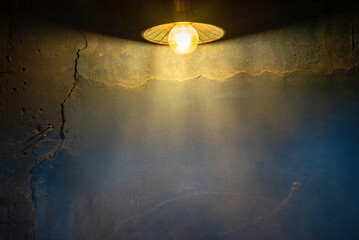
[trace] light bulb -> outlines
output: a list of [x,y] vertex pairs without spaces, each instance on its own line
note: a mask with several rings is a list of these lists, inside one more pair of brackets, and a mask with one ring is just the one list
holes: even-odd
[[182,54],[188,54],[192,52],[196,49],[197,46],[199,41],[199,37],[197,31],[193,28],[189,22],[179,22],[173,27],[168,36],[168,42],[170,47],[175,53]]

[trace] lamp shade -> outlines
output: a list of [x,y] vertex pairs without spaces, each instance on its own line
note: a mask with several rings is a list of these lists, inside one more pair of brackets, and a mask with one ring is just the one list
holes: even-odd
[[[223,28],[210,24],[194,22],[188,23],[197,31],[199,39],[198,44],[209,43],[220,39],[225,35],[225,31]],[[148,41],[159,44],[163,44],[168,45],[168,37],[170,32],[177,23],[167,23],[152,27],[142,32],[142,37]]]
[[215,19],[212,17],[217,15],[209,12],[208,9],[215,9],[211,3],[211,1],[191,0],[167,0],[167,5],[159,4],[165,2],[161,1],[147,7],[149,14],[145,15],[152,17],[152,24],[145,28],[141,35],[143,39],[156,44],[170,45],[171,49],[180,54],[187,54],[192,52],[196,47],[199,44],[209,43],[221,39],[225,34],[225,30],[217,25]]

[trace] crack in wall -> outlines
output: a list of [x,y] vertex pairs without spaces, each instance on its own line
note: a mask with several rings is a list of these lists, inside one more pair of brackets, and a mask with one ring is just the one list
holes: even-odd
[[153,77],[147,78],[138,84],[134,85],[128,85],[124,83],[120,82],[114,83],[110,83],[105,81],[101,81],[91,78],[86,79],[87,81],[91,81],[95,83],[99,83],[109,87],[121,87],[129,89],[133,89],[138,88],[145,86],[148,82],[153,80],[162,81],[170,81],[174,82],[183,83],[187,81],[192,81],[201,78],[211,81],[215,81],[220,83],[224,83],[234,77],[240,74],[247,74],[252,77],[260,77],[266,74],[270,74],[282,78],[286,78],[293,74],[298,73],[307,73],[315,75],[320,74],[324,75],[329,76],[333,74],[337,71],[348,71],[356,69],[359,65],[357,64],[352,67],[348,68],[342,68],[336,69],[330,72],[324,72],[312,70],[295,69],[293,70],[281,72],[266,70],[256,73],[251,72],[243,70],[236,71],[227,76],[223,78],[216,78],[218,79],[211,78],[201,75],[187,79],[179,80],[174,80],[164,79]]
[[351,28],[351,45],[352,51],[355,47],[355,34],[354,25],[354,21],[352,21]]
[[291,188],[285,200],[284,200],[275,208],[270,213],[265,216],[261,216],[254,220],[248,223],[245,223],[238,226],[234,228],[221,233],[217,234],[218,236],[222,236],[234,233],[245,227],[247,227],[251,225],[255,225],[260,223],[273,217],[285,207],[286,207],[292,198],[295,191],[298,190],[301,184],[299,182],[295,181],[293,181],[291,187]]
[[[8,48],[7,39],[9,38],[7,37],[4,38],[3,49],[3,59],[6,59],[6,55]],[[7,74],[11,72],[13,71],[10,71],[10,72],[5,70],[5,62],[1,62],[3,63],[2,66],[2,71],[0,72],[1,76],[3,74]],[[3,79],[2,84],[0,90],[0,96],[2,93],[3,89],[5,89],[6,80],[3,76]],[[6,32],[9,32],[9,23],[6,22]]]
[[26,146],[22,148],[20,152],[23,154],[26,150],[40,142],[43,139],[47,136],[47,134],[46,132],[53,128],[53,124],[48,124],[48,127],[45,128],[38,133],[33,136],[26,141]]
[[[129,216],[118,224],[117,227],[118,228],[130,222],[137,223],[144,217],[149,214],[159,209],[164,207],[169,204],[182,201],[189,198],[196,197],[203,195],[212,195],[216,196],[233,195],[238,195],[238,193],[231,193],[209,192],[206,191],[202,192],[195,192],[191,194],[184,195],[165,200],[159,203],[154,206],[139,213]],[[263,221],[263,220],[268,219],[274,216],[286,206],[290,201],[293,196],[294,192],[299,188],[301,184],[297,181],[293,181],[289,192],[285,200],[279,203],[279,205],[267,215],[264,217],[259,217],[255,220],[251,222],[243,224],[235,228],[219,234],[217,235],[226,235],[234,232],[240,229],[245,226],[252,225],[256,224]]]
[[74,90],[77,86],[79,82],[78,63],[78,61],[80,57],[80,52],[84,50],[88,47],[88,41],[85,35],[86,34],[82,34],[85,40],[85,47],[77,49],[76,56],[74,63],[74,70],[73,79],[74,79],[72,88],[70,90],[65,98],[62,102],[60,106],[61,106],[61,125],[59,135],[60,139],[61,139],[59,144],[55,151],[52,154],[52,158],[55,158],[57,153],[61,149],[64,142],[66,138],[64,127],[66,122],[65,113],[65,104],[72,94]]
[[[80,52],[88,47],[88,42],[86,36],[82,33],[83,36],[85,40],[85,47],[77,49],[76,56],[74,63],[73,85],[72,87],[61,104],[61,117],[62,123],[60,129],[59,136],[61,140],[54,152],[48,154],[49,158],[54,159],[61,148],[66,138],[64,128],[66,121],[65,114],[65,110],[64,106],[67,101],[70,97],[79,82],[78,63],[78,61],[80,57]],[[37,210],[37,206],[35,196],[35,189],[33,185],[30,190],[31,194],[31,198],[36,213]],[[39,162],[37,158],[36,158],[35,162],[33,165],[30,170],[30,174],[32,175],[34,170],[41,162],[42,158]],[[46,131],[49,129],[54,127],[51,123],[48,128],[44,131]]]

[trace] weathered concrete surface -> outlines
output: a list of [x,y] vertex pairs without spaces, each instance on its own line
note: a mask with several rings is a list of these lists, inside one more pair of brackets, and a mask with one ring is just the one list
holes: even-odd
[[27,22],[20,17],[4,15],[1,22],[2,45],[1,78],[0,120],[1,162],[1,239],[33,239],[34,233],[34,219],[36,208],[33,203],[29,185],[31,169],[44,159],[51,159],[59,145],[61,138],[59,132],[62,124],[61,105],[72,86],[74,81],[74,66],[77,48],[82,48],[84,43],[83,36],[79,33],[57,27],[55,31],[53,26],[39,23]]
[[55,160],[44,161],[34,170],[32,184],[38,208],[36,222],[39,239],[263,239],[336,239],[343,236],[352,240],[357,233],[355,219],[358,194],[354,189],[358,180],[356,173],[358,122],[359,85],[355,79],[358,73],[338,71],[330,76],[295,73],[285,80],[272,74],[265,74],[254,78],[247,74],[242,74],[222,83],[201,78],[185,82],[176,82],[152,80],[140,89],[131,90],[121,87],[111,87],[93,82],[80,82],[77,93],[68,102],[66,127],[69,131],[62,151],[57,156]]
[[198,47],[195,54],[183,56],[174,53],[167,46],[159,46],[91,34],[86,35],[90,42],[89,48],[83,53],[84,59],[89,59],[88,64],[80,64],[79,69],[80,74],[86,78],[112,85],[135,86],[150,79],[171,80],[181,81],[188,80],[201,76],[205,78],[222,82],[238,73],[248,73],[252,75],[259,75],[265,72],[269,72],[281,76],[288,75],[296,71],[304,71],[329,74],[338,69],[348,70],[359,65],[359,50],[355,46],[358,42],[357,35],[359,28],[357,17],[348,18],[332,21],[324,20],[319,22],[304,24],[251,35],[235,39],[223,41]]
[[[357,181],[359,100],[358,65],[359,28],[357,14],[334,14],[315,22],[285,27],[199,47],[194,53],[188,56],[174,55],[169,48],[106,36],[21,17],[17,14],[1,15],[1,37],[0,144],[1,148],[0,239],[121,239],[356,239],[359,235],[356,221],[358,196]],[[31,3],[13,1],[16,9]]]

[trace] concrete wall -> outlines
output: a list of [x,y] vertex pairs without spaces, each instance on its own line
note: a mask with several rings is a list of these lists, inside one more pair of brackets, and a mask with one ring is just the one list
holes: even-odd
[[357,220],[358,185],[359,89],[359,19],[356,13],[333,11],[314,20],[271,29],[201,46],[189,56],[176,55],[169,48],[109,35],[21,15],[31,7],[31,1],[3,1],[9,11],[1,17],[1,37],[0,144],[1,148],[0,239],[357,239],[359,235]]

